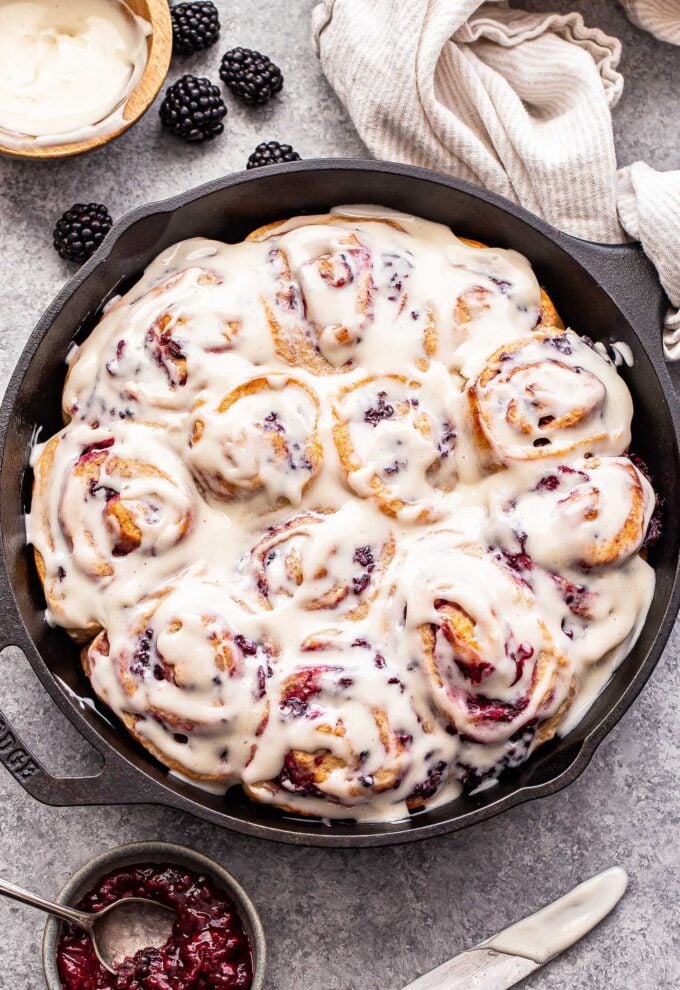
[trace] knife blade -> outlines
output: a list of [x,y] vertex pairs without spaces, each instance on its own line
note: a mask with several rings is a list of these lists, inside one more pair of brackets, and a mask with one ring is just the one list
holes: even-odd
[[583,937],[607,916],[625,893],[628,877],[623,869],[614,867],[582,883],[561,898],[496,935],[461,953],[406,986],[402,990],[506,990],[522,980]]

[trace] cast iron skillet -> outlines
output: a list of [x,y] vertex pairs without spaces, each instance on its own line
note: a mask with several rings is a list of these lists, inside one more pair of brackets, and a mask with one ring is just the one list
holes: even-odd
[[[680,517],[679,418],[659,339],[665,299],[650,265],[636,246],[600,246],[569,237],[502,198],[465,183],[414,167],[376,162],[329,160],[280,166],[221,178],[170,200],[136,209],[117,225],[100,250],[62,290],[31,335],[9,385],[0,412],[0,608],[0,648],[12,644],[22,649],[53,700],[104,759],[100,773],[85,778],[55,778],[34,758],[0,712],[0,759],[32,796],[51,805],[158,803],[185,810],[216,824],[266,838],[311,845],[370,846],[421,839],[477,823],[519,803],[557,791],[582,773],[600,742],[627,710],[657,663],[671,629],[680,601],[678,529],[669,522]],[[648,462],[669,523],[650,557],[658,579],[651,611],[637,645],[578,727],[565,738],[553,740],[493,789],[395,824],[325,823],[288,816],[250,803],[236,788],[226,798],[210,794],[173,777],[138,745],[94,697],[78,663],[76,647],[62,630],[49,629],[43,617],[44,600],[25,539],[23,515],[30,498],[29,449],[37,426],[46,438],[61,426],[59,414],[66,353],[72,340],[84,338],[95,323],[102,301],[127,287],[159,252],[180,239],[200,235],[239,242],[255,226],[293,214],[324,211],[333,204],[379,203],[447,223],[459,234],[518,250],[528,257],[566,322],[598,341],[626,341],[635,356],[634,368],[622,370],[635,400],[633,449]]]

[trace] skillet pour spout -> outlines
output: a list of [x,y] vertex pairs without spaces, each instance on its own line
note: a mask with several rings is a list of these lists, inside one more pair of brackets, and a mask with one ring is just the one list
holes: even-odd
[[45,603],[25,540],[24,517],[31,491],[30,448],[36,430],[48,437],[61,427],[58,417],[69,347],[89,334],[105,301],[129,287],[159,252],[192,235],[238,242],[252,229],[289,215],[324,212],[343,203],[375,203],[447,224],[459,235],[519,251],[528,258],[566,323],[606,345],[623,341],[633,354],[633,366],[620,368],[635,402],[632,449],[647,463],[669,520],[680,514],[680,420],[673,387],[663,359],[660,333],[666,301],[653,269],[637,245],[596,245],[564,235],[516,205],[469,184],[416,167],[373,161],[320,160],[300,162],[222,177],[167,201],[137,208],[115,226],[100,249],[63,289],[39,321],[18,362],[0,410],[0,647],[20,647],[54,702],[103,758],[102,771],[90,777],[54,777],[41,765],[0,711],[0,759],[19,783],[38,800],[55,805],[158,803],[182,809],[223,827],[269,839],[307,845],[368,846],[413,841],[473,825],[525,801],[556,792],[582,773],[598,746],[635,699],[660,658],[680,603],[678,527],[668,526],[648,556],[658,578],[653,602],[638,642],[580,723],[563,738],[555,738],[496,786],[395,823],[329,822],[284,816],[254,804],[235,790],[219,796],[171,775],[110,720],[81,671],[76,646],[63,631],[50,628],[44,618]]

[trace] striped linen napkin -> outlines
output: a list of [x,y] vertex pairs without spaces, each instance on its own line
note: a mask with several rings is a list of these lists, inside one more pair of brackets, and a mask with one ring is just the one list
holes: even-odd
[[[595,241],[613,243],[636,238],[655,265],[671,303],[663,333],[667,358],[680,359],[680,171],[659,173],[640,161],[617,171],[611,113],[622,92],[623,78],[618,70],[621,42],[596,28],[586,27],[579,13],[549,14],[510,9],[503,0],[321,0],[313,11],[313,35],[324,73],[347,109],[364,143],[376,157],[426,166],[476,183],[519,203],[569,234]],[[680,44],[680,0],[620,0],[633,21],[664,40]]]
[[680,45],[680,0],[619,0],[632,22],[642,29],[649,31],[661,40]]

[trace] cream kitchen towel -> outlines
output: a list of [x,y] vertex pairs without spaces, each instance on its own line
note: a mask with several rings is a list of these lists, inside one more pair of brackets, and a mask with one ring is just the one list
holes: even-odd
[[[586,27],[580,14],[530,13],[510,8],[501,0],[324,0],[313,11],[313,31],[323,70],[349,112],[362,139],[375,156],[430,167],[476,183],[510,198],[575,236],[608,243],[638,238],[656,266],[675,311],[669,312],[665,338],[669,356],[680,356],[680,172],[658,173],[638,162],[618,175],[610,112],[622,92],[623,80],[618,70],[621,43],[597,29]],[[679,0],[628,0],[640,23],[643,8],[669,9]]]
[[649,31],[661,40],[680,45],[680,0],[619,0],[632,22],[642,29]]
[[680,171],[658,173],[642,162],[638,162],[620,170],[618,174],[618,211],[623,227],[632,238],[640,241],[644,250],[656,266],[661,281],[674,307],[667,312],[664,334],[664,349],[669,360],[680,360]]

